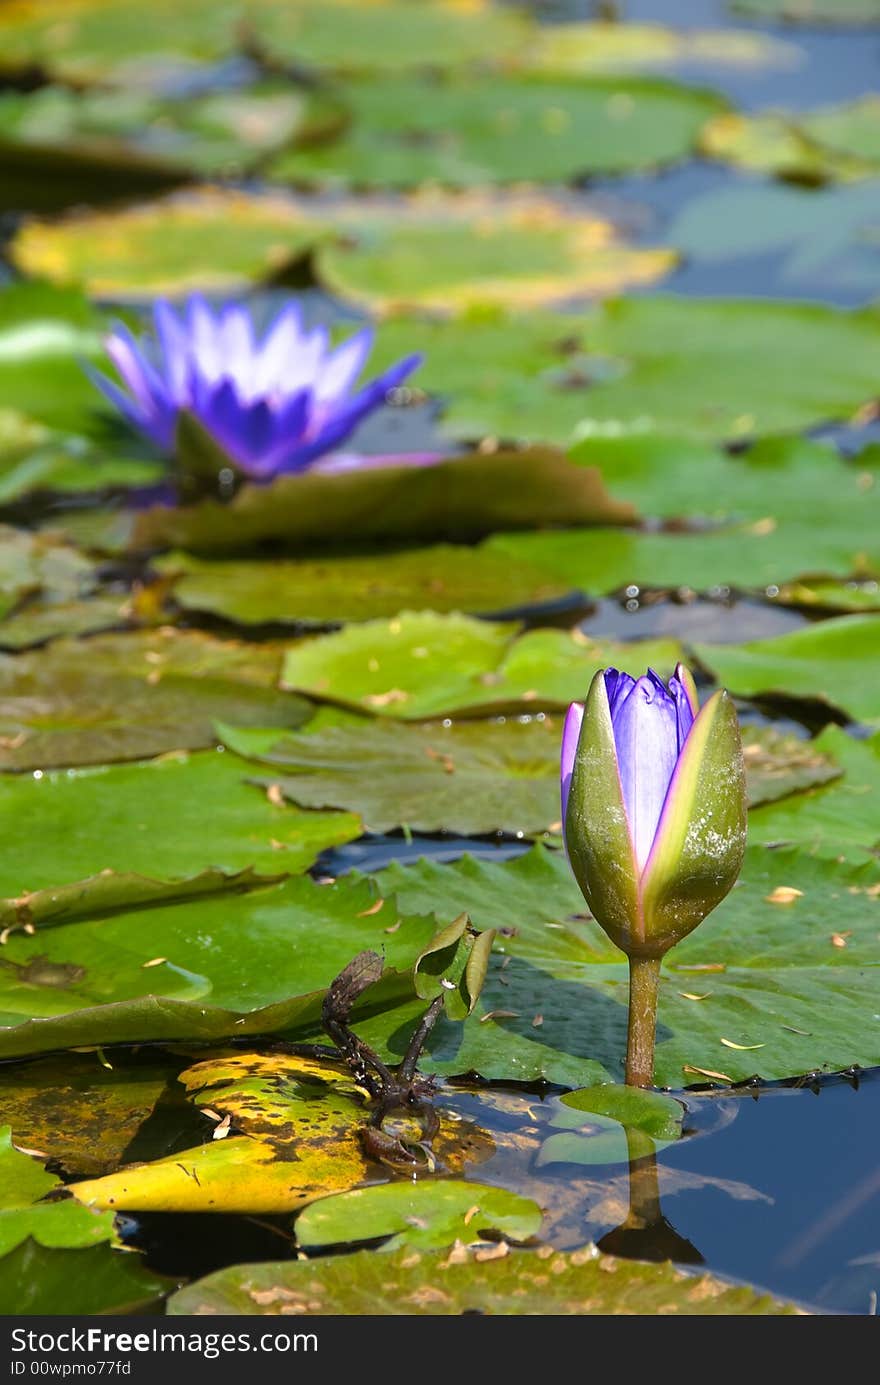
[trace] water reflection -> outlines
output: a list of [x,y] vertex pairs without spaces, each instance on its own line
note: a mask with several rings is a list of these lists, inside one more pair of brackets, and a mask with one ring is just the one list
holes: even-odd
[[648,1261],[673,1261],[685,1264],[705,1264],[704,1257],[692,1242],[680,1234],[663,1213],[661,1204],[659,1171],[654,1143],[649,1137],[636,1130],[627,1130],[626,1135],[629,1152],[629,1209],[623,1222],[597,1240],[598,1248],[609,1254]]

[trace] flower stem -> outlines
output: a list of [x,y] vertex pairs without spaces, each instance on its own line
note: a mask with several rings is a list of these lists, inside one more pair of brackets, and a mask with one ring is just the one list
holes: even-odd
[[626,1085],[644,1088],[652,1087],[654,1078],[654,1058],[660,965],[660,957],[631,956],[629,960],[630,976],[629,1009],[625,1079]]

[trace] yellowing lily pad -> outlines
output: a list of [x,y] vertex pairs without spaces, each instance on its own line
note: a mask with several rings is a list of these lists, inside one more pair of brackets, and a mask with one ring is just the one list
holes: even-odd
[[424,193],[405,202],[373,206],[361,204],[337,224],[341,235],[321,247],[317,262],[318,274],[333,291],[385,313],[425,307],[448,313],[479,304],[497,303],[529,307],[576,298],[601,296],[657,280],[674,267],[677,258],[672,250],[629,247],[610,221],[573,203],[527,196],[492,197],[477,192],[456,197]]
[[585,74],[680,70],[686,68],[747,69],[790,68],[799,64],[803,57],[797,47],[767,34],[740,29],[682,30],[649,23],[573,22],[543,25],[530,48],[529,64],[546,71]]
[[[326,1063],[282,1055],[234,1054],[200,1062],[180,1075],[196,1104],[214,1112],[214,1119],[229,1114],[234,1134],[148,1164],[132,1165],[106,1177],[71,1185],[75,1197],[85,1206],[98,1209],[266,1213],[288,1212],[322,1197],[383,1177],[381,1170],[366,1157],[358,1135],[369,1119],[364,1095],[347,1071]],[[446,1122],[435,1142],[436,1158],[460,1170],[491,1152],[491,1141],[466,1124]]]
[[23,273],[63,284],[83,284],[93,295],[125,294],[130,297],[180,293],[195,287],[231,290],[284,269],[316,244],[326,232],[325,223],[302,204],[281,194],[257,195],[236,190],[207,187],[121,211],[76,214],[55,222],[27,221],[19,230],[9,251],[14,262]]

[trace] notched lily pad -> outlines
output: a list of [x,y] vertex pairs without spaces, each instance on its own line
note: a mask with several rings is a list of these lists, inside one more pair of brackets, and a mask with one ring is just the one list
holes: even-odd
[[281,772],[259,779],[263,784],[276,783],[289,801],[312,808],[343,805],[360,816],[367,831],[384,832],[403,827],[422,832],[448,831],[470,836],[502,831],[522,836],[561,831],[559,797],[559,718],[534,719],[403,726],[369,721],[348,722],[303,735],[285,736],[279,733],[268,743],[230,728],[220,728],[226,745]]
[[623,645],[588,638],[578,630],[537,629],[521,634],[516,624],[481,622],[458,614],[438,615],[431,612],[403,612],[390,621],[367,622],[290,646],[285,657],[282,686],[362,712],[408,720],[423,720],[455,713],[468,715],[566,709],[571,701],[583,697],[593,675],[601,667],[631,663],[672,671],[681,654],[675,640],[633,642]]
[[530,1199],[510,1191],[452,1179],[426,1180],[420,1182],[377,1185],[328,1197],[312,1204],[298,1215],[295,1226],[296,1242],[306,1250],[385,1237],[379,1249],[389,1253],[405,1247],[437,1249],[457,1243],[468,1246],[504,1239],[509,1242],[526,1242],[539,1232],[543,1218],[541,1208]]
[[[242,553],[274,540],[288,551],[320,551],[345,542],[477,540],[494,531],[576,524],[627,524],[635,517],[633,507],[612,500],[593,469],[575,467],[554,448],[532,448],[455,456],[427,465],[385,465],[350,469],[333,474],[310,473],[280,478],[269,486],[243,485],[229,504],[208,499],[192,506],[152,508],[138,514],[130,542],[133,548],[179,547],[195,553]],[[199,447],[199,429],[183,432],[184,446]],[[412,334],[409,348],[420,338]]]
[[759,1290],[733,1285],[708,1275],[696,1276],[667,1264],[645,1264],[603,1256],[593,1245],[570,1252],[555,1252],[550,1246],[508,1254],[476,1251],[426,1252],[408,1248],[377,1257],[371,1250],[307,1261],[230,1267],[182,1289],[168,1301],[169,1315],[233,1313],[237,1315],[290,1314],[458,1315],[464,1312],[507,1314],[597,1314],[776,1315],[802,1312]]
[[[684,1109],[680,1102],[664,1094],[608,1084],[567,1093],[561,1100],[561,1106],[549,1124],[558,1131],[545,1139],[536,1157],[537,1167],[558,1163],[592,1166],[628,1162],[637,1148],[640,1154],[651,1153],[681,1138]],[[638,1147],[628,1140],[626,1132],[636,1132],[640,1139]]]
[[280,664],[278,649],[217,640],[207,635],[164,628],[154,632],[100,635],[88,640],[56,640],[49,648],[17,656],[0,655],[0,768],[22,770],[133,760],[176,750],[196,749],[217,744],[213,725],[215,718],[242,725],[264,725],[277,720],[295,728],[307,720],[312,710],[304,700],[280,693],[274,687]]
[[549,577],[536,565],[514,563],[475,547],[438,547],[299,560],[204,560],[181,551],[164,556],[152,565],[172,581],[172,600],[185,610],[208,613],[244,625],[278,624],[297,625],[322,624],[389,616],[411,607],[490,614],[558,600],[573,593],[566,583]]
[[0,1198],[0,1258],[30,1239],[46,1248],[79,1248],[104,1242],[116,1243],[116,1236],[112,1216],[89,1211],[70,1200],[43,1202],[46,1194],[64,1186],[61,1180],[45,1171],[33,1156],[22,1152],[13,1144],[11,1127],[0,1128],[0,1166],[3,1174]]
[[676,265],[675,253],[664,248],[631,248],[611,221],[577,202],[523,195],[490,196],[481,191],[455,197],[428,191],[404,200],[379,203],[360,202],[351,213],[337,214],[338,236],[321,247],[316,264],[319,277],[331,290],[381,312],[400,312],[422,307],[447,314],[485,303],[533,307],[574,299],[605,296],[628,287],[653,283]]

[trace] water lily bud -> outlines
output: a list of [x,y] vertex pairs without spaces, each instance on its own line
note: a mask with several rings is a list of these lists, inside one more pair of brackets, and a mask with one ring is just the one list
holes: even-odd
[[746,837],[745,771],[736,712],[726,691],[717,691],[700,710],[692,675],[680,664],[667,685],[651,670],[639,680],[611,668],[596,674],[585,704],[571,704],[563,733],[561,769],[563,833],[572,870],[596,920],[629,957],[659,958],[706,917],[733,887],[742,863]]

